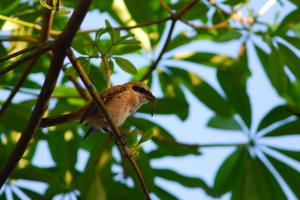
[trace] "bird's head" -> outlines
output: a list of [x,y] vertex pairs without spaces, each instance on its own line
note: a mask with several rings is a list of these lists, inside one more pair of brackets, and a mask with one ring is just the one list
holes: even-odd
[[141,102],[141,103],[145,104],[143,103],[154,102],[156,100],[155,96],[152,94],[149,88],[145,83],[141,82],[130,82],[126,84],[129,88],[131,90],[137,95]]
[[156,103],[156,99],[154,95],[151,92],[149,88],[145,83],[141,82],[130,82],[126,84],[129,88],[131,90],[136,94],[140,101],[141,106],[142,105],[146,103],[151,102],[153,106],[152,109],[152,115],[155,108]]

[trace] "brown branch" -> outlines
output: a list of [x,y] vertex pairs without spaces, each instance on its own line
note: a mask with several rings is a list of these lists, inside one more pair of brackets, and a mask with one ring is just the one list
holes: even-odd
[[52,46],[51,43],[47,43],[46,45],[40,47],[35,50],[29,55],[25,56],[22,58],[18,60],[12,64],[1,70],[0,71],[0,76],[1,76],[12,70],[16,68],[20,65],[34,58],[39,56],[45,52],[51,49]]
[[4,165],[1,171],[0,176],[0,186],[2,187],[5,182],[23,155],[37,128],[43,115],[53,91],[60,71],[64,61],[66,54],[66,50],[70,47],[71,43],[83,20],[88,11],[90,5],[92,0],[79,0],[77,5],[70,19],[64,29],[60,37],[54,42],[53,49],[53,56],[46,78],[42,87],[40,95],[38,96],[36,104],[33,110],[28,123],[16,145],[13,151]]
[[32,36],[0,36],[0,41],[20,41],[35,43],[39,41],[35,38],[30,37]]
[[192,28],[196,30],[203,30],[208,31],[214,29],[223,29],[228,28],[228,20],[215,24],[211,25],[201,25],[193,24],[189,22],[184,21],[184,23],[191,27]]
[[174,20],[178,20],[191,8],[199,1],[197,0],[192,0],[185,5],[178,11],[174,14],[173,13],[172,19]]
[[34,45],[32,46],[21,50],[6,56],[2,58],[0,58],[0,62],[2,62],[18,56],[32,51],[39,47],[43,46],[44,45],[46,44],[40,44],[38,45]]
[[168,34],[162,49],[159,55],[155,61],[154,61],[145,74],[142,78],[141,81],[143,81],[150,77],[150,76],[154,70],[155,70],[158,65],[158,64],[162,58],[163,54],[164,54],[168,47],[169,41],[170,43],[171,36],[174,30],[175,25],[177,21],[178,20],[172,20],[172,22],[170,28],[168,32]]
[[162,49],[157,58],[151,65],[145,74],[142,78],[141,81],[143,81],[150,77],[150,76],[152,73],[157,67],[163,55],[167,49],[176,23],[188,10],[198,2],[198,0],[191,0],[190,2],[183,6],[180,10],[173,14],[171,14],[171,16],[172,22],[166,39]]
[[167,3],[165,0],[159,0],[160,2],[160,3],[165,10],[170,14],[174,13],[173,12],[171,8]]
[[[120,30],[128,30],[132,29],[145,27],[157,24],[163,23],[171,19],[171,16],[170,16],[159,19],[157,19],[146,22],[131,26],[124,26],[114,27],[111,29]],[[12,41],[17,40],[15,41],[20,41],[37,42],[34,39],[26,36],[22,36],[12,37],[13,36],[5,37],[1,38],[1,35],[0,37],[0,41]],[[100,28],[98,29],[80,30],[76,33],[78,34],[89,33],[95,32],[101,30]],[[51,30],[50,33],[51,36],[58,36],[63,32],[59,31]],[[42,27],[40,25],[36,24],[31,28],[35,28],[33,29],[40,31]]]
[[[131,26],[127,26],[113,27],[110,29],[119,30],[128,30],[132,29],[145,27],[158,24],[163,23],[171,19],[171,16],[167,16],[169,17],[165,17],[161,19],[158,19],[146,22]],[[101,28],[99,29],[94,29],[84,30],[78,31],[78,34],[89,33],[95,32],[101,30]]]
[[126,156],[137,176],[144,193],[146,199],[150,199],[149,192],[139,168],[134,160],[131,155],[131,151],[128,149],[126,145],[122,143],[122,136],[119,129],[114,125],[107,111],[103,102],[94,88],[92,84],[84,70],[79,62],[76,58],[74,54],[70,48],[67,53],[68,58],[79,75],[79,76],[84,84],[88,90],[91,96],[95,102],[98,108],[99,109],[100,109],[108,123],[116,139],[116,144],[118,148],[122,153],[125,158]]
[[9,96],[6,100],[4,104],[1,106],[0,113],[0,120],[1,118],[7,109],[10,105],[15,95],[16,95],[20,88],[22,86],[31,70],[36,62],[38,58],[33,58],[29,63],[28,65],[23,71],[20,78],[16,84],[11,91],[11,92]]

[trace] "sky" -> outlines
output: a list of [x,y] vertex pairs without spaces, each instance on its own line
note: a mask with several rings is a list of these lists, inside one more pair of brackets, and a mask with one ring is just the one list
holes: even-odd
[[[190,113],[187,120],[182,121],[175,116],[154,115],[154,117],[150,117],[149,115],[141,114],[139,116],[147,118],[156,122],[168,130],[178,141],[186,143],[209,144],[217,144],[246,142],[247,138],[244,133],[237,131],[222,131],[206,127],[207,121],[215,114],[197,100],[189,91],[185,90],[185,93],[190,104]],[[191,176],[196,176],[204,179],[208,184],[212,186],[216,172],[224,160],[234,149],[234,147],[210,147],[208,148],[199,148],[203,155],[199,156],[171,157],[155,160],[151,163],[152,167],[173,169],[184,175]],[[253,123],[257,125],[261,118],[272,108],[284,102],[276,93],[267,79],[259,61],[256,56],[252,45],[247,42],[247,48],[249,51],[249,68],[251,69],[252,75],[249,79],[247,87],[251,102],[252,107]],[[180,48],[175,51],[182,52],[189,51],[212,52],[216,52],[236,57],[240,45],[240,41],[234,41],[229,43],[219,44],[213,42],[201,41],[190,44],[184,48]],[[156,183],[160,186],[169,191],[183,200],[208,200],[213,199],[206,195],[204,191],[200,189],[192,189],[186,188],[176,183],[161,179],[157,179]],[[172,61],[162,61],[161,64],[170,64],[189,69],[196,73],[202,77],[215,88],[222,93],[221,89],[217,81],[215,70],[211,68],[194,64],[186,64]],[[86,29],[103,27],[105,19],[109,19],[113,26],[117,24],[111,20],[108,15],[95,12],[91,12],[86,18],[81,28]],[[266,12],[259,20],[263,21],[271,22],[278,11],[279,13],[279,22],[294,7],[285,1],[283,8],[277,3]],[[38,148],[33,163],[39,166],[44,167],[53,166],[54,163],[48,150],[45,143],[41,143]],[[259,141],[282,147],[299,150],[300,137],[293,137]],[[118,71],[112,78],[113,85],[125,83],[131,78],[125,72]],[[79,154],[80,160],[77,164],[78,169],[83,169],[88,156],[86,152],[80,150]],[[138,66],[142,66],[147,63],[144,59],[134,56],[125,56]],[[255,0],[251,0],[250,7],[256,10],[261,7],[264,1]],[[157,96],[161,96],[156,75],[152,91]],[[146,151],[153,149],[155,145],[150,141],[143,144]],[[192,30],[182,24],[178,24],[175,28],[175,34],[183,29]],[[226,194],[219,199],[226,200],[230,198],[230,194]],[[296,198],[286,189],[290,200]],[[36,188],[41,189],[46,189],[45,185],[37,185]],[[296,167],[300,168],[300,163],[291,163]],[[6,98],[7,93],[3,93],[1,100]],[[114,171],[120,171],[120,168],[114,167]],[[242,14],[246,14],[246,8],[242,10]],[[262,45],[260,41],[256,40],[258,44]],[[54,198],[61,199],[61,196]],[[20,182],[21,185],[27,183]],[[158,49],[155,54],[159,53]]]

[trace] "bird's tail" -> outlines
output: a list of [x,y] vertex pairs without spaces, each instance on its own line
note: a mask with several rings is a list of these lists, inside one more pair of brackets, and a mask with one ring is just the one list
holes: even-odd
[[80,120],[79,119],[81,115],[81,111],[82,110],[78,109],[74,111],[69,113],[53,116],[43,118],[40,123],[39,126],[40,127],[47,127],[54,126],[56,125],[65,123],[76,120]]

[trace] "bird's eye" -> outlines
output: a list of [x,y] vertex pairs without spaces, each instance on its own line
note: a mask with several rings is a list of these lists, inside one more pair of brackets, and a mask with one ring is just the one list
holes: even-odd
[[136,86],[136,85],[132,87],[133,90],[137,92],[142,93],[146,91],[145,88],[138,86]]
[[141,92],[145,92],[146,91],[144,87],[143,89],[141,86],[140,90]]

